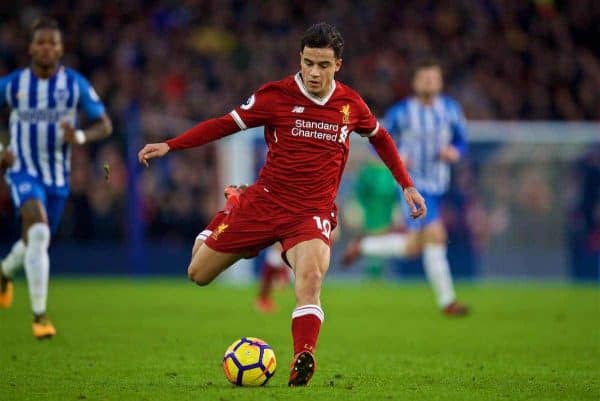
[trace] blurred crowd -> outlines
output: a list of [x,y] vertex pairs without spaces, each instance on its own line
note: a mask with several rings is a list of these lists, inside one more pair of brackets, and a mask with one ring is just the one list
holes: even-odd
[[[447,1],[411,0],[399,3],[380,0],[366,2],[347,0],[239,1],[154,1],[132,0],[104,2],[59,0],[48,2],[25,1],[1,4],[0,51],[2,72],[27,63],[27,27],[36,16],[47,11],[60,20],[64,28],[67,53],[65,63],[85,73],[111,106],[113,113],[121,112],[130,98],[139,98],[146,111],[195,120],[220,114],[246,99],[261,83],[283,77],[298,70],[299,37],[309,24],[323,20],[336,24],[345,38],[346,46],[340,78],[355,87],[366,99],[376,114],[381,114],[392,101],[409,93],[409,77],[412,64],[424,55],[437,57],[447,70],[448,91],[459,99],[471,119],[557,119],[572,120],[600,118],[600,55],[595,41],[600,35],[600,3],[593,0],[563,1],[544,0],[530,1],[470,0]],[[170,133],[160,130],[152,134],[160,137]]]
[[[299,39],[309,24],[325,20],[338,26],[345,39],[344,64],[338,78],[356,88],[378,116],[395,100],[409,94],[411,66],[421,58],[434,55],[444,66],[448,92],[461,102],[469,119],[599,120],[600,116],[600,50],[596,42],[600,34],[600,2],[593,0],[563,1],[544,0],[528,1],[478,0],[439,1],[427,0],[388,1],[314,0],[209,1],[205,0],[169,1],[124,0],[118,1],[68,0],[42,1],[23,0],[16,2],[0,2],[0,76],[28,63],[28,26],[42,13],[56,17],[63,27],[65,47],[64,64],[80,71],[89,79],[105,103],[115,126],[115,134],[105,143],[75,150],[73,157],[72,192],[60,234],[82,240],[123,239],[127,234],[126,198],[133,171],[128,165],[127,148],[176,135],[201,119],[224,114],[243,101],[262,83],[294,73],[298,68]],[[144,226],[150,236],[189,241],[218,207],[218,173],[215,147],[209,146],[198,150],[173,154],[141,173],[137,181]],[[6,187],[0,190],[0,225],[13,224]],[[133,107],[139,109],[140,139],[131,128]],[[111,164],[112,176],[108,182],[103,179],[103,163]],[[2,124],[0,137],[6,143],[6,124]]]

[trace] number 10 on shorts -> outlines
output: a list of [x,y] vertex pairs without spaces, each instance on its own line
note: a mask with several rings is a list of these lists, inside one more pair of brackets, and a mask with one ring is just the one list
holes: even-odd
[[325,237],[329,239],[331,231],[331,224],[329,220],[327,219],[322,219],[318,216],[312,216],[315,221],[317,227]]

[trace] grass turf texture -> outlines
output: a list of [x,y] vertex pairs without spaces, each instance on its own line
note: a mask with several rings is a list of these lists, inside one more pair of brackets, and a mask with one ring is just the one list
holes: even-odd
[[[290,315],[294,302],[291,290],[278,291],[276,295],[281,311],[273,316],[259,315],[252,310],[255,288],[232,288],[217,284],[201,289],[184,280],[123,280],[99,279],[52,279],[50,291],[50,313],[59,335],[51,341],[36,342],[31,335],[29,303],[23,278],[17,281],[14,308],[0,311],[0,400],[13,400],[309,400],[597,400],[600,396],[600,368],[599,297],[598,287],[528,284],[471,284],[459,286],[459,295],[473,306],[473,315],[463,320],[449,320],[435,309],[426,284],[358,284],[328,283],[322,295],[326,317],[317,352],[318,370],[308,388],[287,388],[288,369],[291,358]],[[225,380],[220,363],[227,345],[240,336],[256,336],[267,340],[275,350],[279,370],[265,388],[234,388]]]

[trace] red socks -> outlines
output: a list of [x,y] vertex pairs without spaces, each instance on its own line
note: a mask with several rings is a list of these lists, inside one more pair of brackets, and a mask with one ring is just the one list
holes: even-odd
[[296,308],[292,314],[292,334],[294,346],[294,354],[304,351],[314,352],[316,345],[321,325],[325,315],[319,305],[305,305]]

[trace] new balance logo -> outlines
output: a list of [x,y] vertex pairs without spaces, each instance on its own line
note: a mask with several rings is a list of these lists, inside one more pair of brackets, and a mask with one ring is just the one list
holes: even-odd
[[304,111],[304,107],[300,106],[295,106],[292,110],[293,113],[303,113]]

